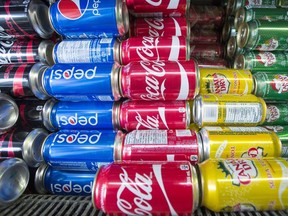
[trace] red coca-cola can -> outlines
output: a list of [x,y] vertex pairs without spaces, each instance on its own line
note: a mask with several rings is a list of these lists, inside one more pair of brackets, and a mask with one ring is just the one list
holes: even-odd
[[118,108],[119,118],[119,127],[127,131],[142,129],[186,129],[190,125],[191,119],[191,111],[189,101],[159,101],[155,102],[149,101],[138,101],[128,100],[121,103]]
[[94,207],[101,210],[105,213],[116,215],[185,215],[191,215],[195,209],[199,206],[200,192],[200,188],[197,174],[195,168],[188,162],[140,162],[114,163],[102,166],[98,171],[95,178],[92,191],[92,200]]
[[121,160],[124,161],[189,161],[194,164],[198,162],[202,161],[203,150],[201,141],[199,135],[195,131],[191,130],[135,130],[133,131],[121,136],[117,136],[116,141],[117,139],[121,143],[122,149]]
[[184,17],[187,15],[190,5],[190,0],[163,0],[159,1],[151,0],[126,0],[126,2],[128,9],[130,13],[137,17],[162,17],[166,16],[175,17]]
[[200,83],[198,66],[194,60],[189,61],[148,61],[132,62],[121,68],[120,77],[120,89],[122,97],[129,98],[135,100],[148,100],[152,101],[165,100],[183,100],[194,99],[199,92]]
[[220,58],[211,59],[203,58],[199,58],[197,59],[198,67],[201,68],[229,68],[229,63],[226,59]]
[[202,58],[207,59],[211,59],[213,60],[218,58],[222,58],[224,54],[224,49],[222,45],[220,44],[198,44],[192,43],[191,46],[190,51],[191,49],[191,58],[195,58],[197,59]]
[[180,36],[189,37],[190,35],[190,23],[183,17],[168,17],[164,18],[160,17],[153,17],[149,18],[136,18],[130,28],[130,32],[131,36],[138,37],[144,36],[159,37]]
[[193,28],[191,29],[190,38],[190,43],[201,44],[215,44],[220,42],[220,34],[218,31],[211,29],[197,29]]
[[200,5],[191,5],[187,19],[190,21],[191,27],[200,28],[207,28],[212,29],[210,28],[218,29],[222,27],[225,16],[225,12],[223,8],[224,7],[209,5],[204,5],[206,6]]
[[171,61],[186,60],[190,60],[190,48],[188,39],[182,36],[180,37],[175,36],[169,37],[158,37],[145,36],[141,37],[132,37],[126,40],[121,42],[120,47],[120,53],[116,57],[116,61],[120,62],[121,64],[125,65],[133,61],[152,61],[167,60]]

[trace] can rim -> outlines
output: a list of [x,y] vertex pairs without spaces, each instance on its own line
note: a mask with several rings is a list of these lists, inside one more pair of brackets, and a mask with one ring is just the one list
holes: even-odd
[[53,55],[53,51],[54,43],[52,41],[48,40],[45,40],[41,41],[38,48],[38,52],[40,60],[40,62],[42,62],[52,66],[54,64]]
[[186,128],[188,128],[191,123],[191,114],[190,103],[188,99],[186,102],[185,100],[186,112],[187,113],[186,120]]
[[194,61],[195,67],[195,90],[193,99],[200,93],[201,79],[200,73],[200,69],[198,65],[198,61],[194,58],[191,59]]
[[97,210],[101,210],[102,209],[98,209],[96,205],[95,198],[95,193],[97,185],[97,181],[99,176],[100,171],[103,169],[104,165],[102,165],[97,171],[95,175],[95,177],[93,183],[91,197],[92,195],[91,199],[92,198],[91,200],[94,208]]
[[120,127],[120,110],[121,102],[115,102],[113,103],[112,114],[112,122],[114,130],[123,129],[121,128]]
[[229,39],[230,35],[231,28],[230,23],[231,22],[227,20],[224,24],[222,30],[221,36],[221,40],[223,43],[227,41]]
[[244,7],[240,7],[236,12],[235,14],[234,23],[235,28],[238,29],[241,24],[245,22],[246,16],[246,11]]
[[186,61],[190,60],[191,56],[191,52],[190,39],[189,38],[185,38],[186,46]]
[[235,69],[246,69],[246,62],[244,54],[240,54],[236,56],[234,60],[233,67]]
[[194,99],[192,107],[192,114],[193,120],[197,125],[201,127],[203,123],[202,114],[201,112],[203,104],[202,101],[202,97],[203,96],[199,95]]
[[207,160],[208,158],[209,160],[210,152],[210,142],[208,132],[206,128],[204,127],[199,131],[199,135],[200,137],[202,142],[203,152],[203,161]]
[[[6,179],[8,174],[12,172],[13,177],[17,177],[17,181],[13,182],[18,184],[18,186],[20,186],[16,192],[13,197],[8,200],[3,200],[1,195],[0,200],[0,207],[4,206],[5,207],[6,205],[15,201],[21,196],[26,189],[29,182],[30,176],[29,170],[27,165],[22,159],[18,158],[8,158],[0,163],[0,182],[1,182],[5,181],[5,177]],[[12,191],[10,190],[8,189],[12,187],[16,185],[12,184],[7,184],[10,186],[4,190],[10,192]],[[3,187],[7,187],[8,186],[5,186]],[[12,188],[15,189],[16,191],[16,188]]]
[[[13,98],[8,95],[4,93],[0,93],[0,101],[4,101],[8,103],[0,102],[0,107],[4,106],[5,111],[8,111],[6,108],[9,103],[9,112],[8,115],[10,115],[8,121],[4,121],[1,117],[0,130],[0,134],[8,130],[14,126],[18,120],[19,116],[19,109],[16,103]],[[1,115],[7,115],[2,112]]]
[[46,194],[48,192],[45,187],[44,184],[44,179],[45,179],[44,177],[49,167],[47,164],[43,163],[38,167],[38,168],[35,174],[34,182],[35,190],[38,192],[36,193],[42,194]]
[[46,103],[44,105],[42,112],[43,124],[47,130],[52,131],[52,132],[56,130],[56,129],[53,125],[51,119],[51,114],[54,106],[57,102],[57,100],[53,98],[49,99],[51,100],[46,101]]
[[259,123],[259,124],[263,124],[265,121],[267,113],[267,107],[266,103],[263,98],[257,97],[263,108],[261,111],[262,111],[262,117]]
[[245,48],[243,47],[247,46],[250,33],[250,29],[249,24],[244,22],[244,23],[241,24],[238,29],[237,34],[237,45],[241,48]]
[[122,44],[123,41],[118,41],[118,39],[116,39],[114,43],[114,47],[113,45],[114,51],[114,60],[120,64],[122,65],[123,63],[122,58],[122,54],[121,50]]
[[236,41],[236,37],[230,37],[227,43],[226,50],[226,54],[228,58],[233,59],[234,55],[235,57],[237,44]]
[[199,187],[200,185],[198,176],[198,172],[197,172],[195,167],[190,164],[192,163],[189,163],[192,179],[191,177],[192,189],[192,198],[193,196],[192,212],[193,212],[199,207],[200,203],[201,195]]
[[120,84],[119,84],[121,79],[120,76],[121,66],[117,63],[115,62],[112,67],[111,76],[111,80],[112,92],[114,99],[115,100],[119,100],[121,97],[121,91]]
[[114,161],[121,161],[123,160],[122,156],[123,144],[125,143],[123,143],[125,135],[121,130],[119,130],[116,135],[114,143]]
[[116,4],[115,10],[117,26],[118,31],[120,36],[123,36],[128,32],[130,24],[129,16],[129,12],[126,3],[125,3],[121,0],[116,0],[115,4]]
[[26,137],[23,143],[22,150],[22,156],[26,163],[31,167],[38,167],[44,160],[42,154],[42,148],[44,141],[48,135],[48,133],[45,129],[41,128],[37,128],[33,130],[26,136]]

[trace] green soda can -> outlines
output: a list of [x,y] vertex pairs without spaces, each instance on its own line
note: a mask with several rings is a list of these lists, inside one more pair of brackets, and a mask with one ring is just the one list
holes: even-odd
[[288,108],[287,103],[268,103],[266,104],[267,108],[266,117],[264,122],[263,125],[268,126],[278,125],[285,126],[283,125],[288,125]]
[[267,72],[257,72],[253,74],[254,84],[254,94],[259,97],[261,97],[265,100],[269,101],[287,101],[288,99],[288,74],[279,73]]
[[239,27],[237,31],[237,43],[240,48],[244,48],[251,50],[269,51],[282,50],[288,50],[288,21],[278,21],[272,22],[265,20],[253,20],[247,23],[242,23]]
[[283,20],[287,20],[288,18],[288,13],[287,15],[288,9],[284,8],[251,8],[249,9],[244,7],[240,7],[236,12],[234,22],[234,27],[238,29],[241,24],[245,22],[248,22],[255,19],[262,20],[274,21]]
[[278,6],[286,8],[287,6],[288,8],[288,0],[278,0]]
[[288,65],[288,53],[280,51],[269,52],[259,51],[250,51],[252,52],[247,52],[243,54],[240,54],[235,57],[234,64],[234,68],[237,69],[249,69],[253,71],[271,71],[282,70],[287,69]]
[[267,129],[276,133],[280,140],[282,144],[281,158],[282,157],[288,158],[288,126],[283,126],[277,125],[279,126],[263,126]]

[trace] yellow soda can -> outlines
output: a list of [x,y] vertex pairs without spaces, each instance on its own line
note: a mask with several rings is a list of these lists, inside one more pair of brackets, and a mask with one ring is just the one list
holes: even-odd
[[224,211],[253,211],[276,210],[283,210],[288,208],[288,163],[284,158],[254,159],[209,159],[198,165],[201,177],[202,193],[202,205],[215,212]]
[[246,95],[212,94],[206,94],[202,95],[199,95],[194,99],[192,107],[192,114],[193,122],[200,126],[200,127],[205,126],[254,126],[261,125],[265,121],[267,109],[266,105],[263,99],[251,94]]
[[209,93],[218,94],[251,94],[254,88],[253,78],[252,74],[250,70],[225,69],[215,68],[200,68],[200,94],[205,94]]
[[199,132],[202,142],[203,155],[203,160],[211,158],[252,158],[275,157],[280,157],[282,150],[282,145],[280,140],[275,132],[267,130],[266,128],[260,127],[203,127]]

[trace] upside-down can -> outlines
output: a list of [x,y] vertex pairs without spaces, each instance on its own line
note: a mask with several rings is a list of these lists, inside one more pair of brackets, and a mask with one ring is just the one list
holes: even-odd
[[284,210],[288,208],[288,163],[284,158],[254,159],[245,159],[223,159],[213,160],[211,159],[199,164],[200,173],[202,181],[202,205],[213,211],[219,212],[220,211],[242,211]]
[[218,31],[211,29],[199,28],[201,29],[196,28],[192,28],[191,31],[189,38],[190,36],[190,43],[199,44],[216,44],[220,42],[220,34]]
[[253,80],[251,72],[252,71],[246,70],[224,69],[200,68],[200,94],[214,93],[215,94],[251,94],[253,87]]
[[100,209],[105,213],[116,215],[138,215],[142,214],[151,215],[155,215],[160,213],[164,215],[191,215],[198,206],[198,202],[200,195],[198,177],[195,169],[187,162],[140,162],[114,163],[103,166],[99,169],[94,181],[92,195],[92,201],[95,208]]
[[224,55],[224,50],[223,46],[219,43],[213,44],[205,44],[191,43],[190,46],[190,58],[194,58],[198,59],[199,58],[210,59],[214,60],[218,58],[222,58]]
[[225,126],[231,126],[235,125],[240,126],[256,126],[261,124],[265,121],[267,108],[265,103],[263,99],[250,94],[243,97],[242,95],[212,94],[206,94],[202,95],[198,95],[193,102],[193,106],[192,113],[193,121],[200,126],[218,125]]

